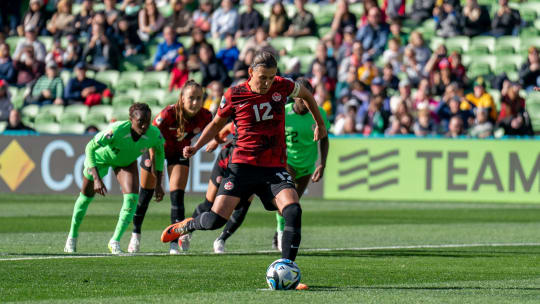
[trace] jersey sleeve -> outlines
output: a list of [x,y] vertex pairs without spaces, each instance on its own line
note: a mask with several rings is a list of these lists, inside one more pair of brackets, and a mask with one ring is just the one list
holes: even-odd
[[222,98],[218,109],[217,113],[220,117],[225,118],[229,117],[233,114],[234,108],[232,104],[231,96],[232,92],[230,87],[225,93]]
[[95,154],[97,149],[109,145],[113,142],[115,134],[117,134],[119,125],[117,124],[113,124],[106,129],[100,132],[93,137],[87,145],[85,151],[87,162],[90,168],[96,167],[95,158]]
[[168,108],[168,107],[164,109],[163,109],[155,118],[152,124],[157,127],[160,131],[166,130],[171,123],[171,120],[175,118],[169,113]]
[[283,89],[286,95],[287,96],[293,98],[297,97],[300,91],[300,85],[289,78],[280,78],[280,81],[282,84]]

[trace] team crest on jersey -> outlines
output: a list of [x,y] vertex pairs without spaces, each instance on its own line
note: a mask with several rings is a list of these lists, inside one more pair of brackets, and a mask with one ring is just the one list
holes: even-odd
[[223,96],[220,103],[220,108],[221,108],[225,107],[226,103],[226,98]]
[[280,94],[276,92],[274,94],[273,92],[272,99],[273,101],[278,102],[282,99],[282,98],[281,94]]
[[161,116],[161,115],[160,113],[156,119],[156,124],[159,125],[162,123],[163,119]]
[[224,185],[224,189],[227,190],[232,190],[234,188],[234,184],[230,181],[229,181]]

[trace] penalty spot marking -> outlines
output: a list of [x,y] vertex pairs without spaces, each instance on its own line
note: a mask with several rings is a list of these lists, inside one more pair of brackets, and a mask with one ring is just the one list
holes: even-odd
[[[317,252],[340,251],[361,251],[384,250],[418,249],[433,249],[456,248],[492,247],[517,247],[540,246],[540,243],[475,243],[471,244],[459,244],[419,245],[388,246],[368,247],[333,248],[309,248],[301,249],[301,252]],[[138,256],[170,256],[170,254],[164,252],[162,253],[142,253],[134,254],[124,253],[119,255],[107,254],[83,255],[51,255],[24,257],[0,258],[0,261],[42,260],[55,259],[72,259],[95,258],[125,257]],[[274,250],[260,250],[258,251],[236,251],[226,252],[225,254],[231,255],[244,254],[273,253],[278,252]],[[214,252],[203,252],[194,254],[195,255],[216,255]],[[182,254],[186,256],[190,254]]]

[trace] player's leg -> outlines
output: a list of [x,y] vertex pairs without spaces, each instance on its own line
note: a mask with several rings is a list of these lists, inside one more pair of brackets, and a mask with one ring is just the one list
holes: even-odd
[[212,180],[209,180],[207,191],[205,197],[205,201],[199,204],[195,209],[192,215],[193,218],[197,217],[200,214],[211,210],[219,185],[215,185]]
[[116,228],[108,246],[111,253],[116,254],[121,253],[119,242],[124,233],[131,222],[134,216],[136,208],[138,202],[139,178],[136,162],[132,162],[129,166],[120,168],[115,168],[115,173],[123,194],[123,204],[119,215],[119,219]]
[[150,202],[153,195],[156,183],[156,178],[151,172],[151,160],[148,152],[143,155],[140,167],[140,186],[138,203],[133,220],[133,227],[134,227],[128,248],[128,252],[133,253],[139,252],[140,248],[140,242],[142,225]]
[[227,222],[222,232],[218,238],[214,242],[214,253],[224,253],[225,249],[225,243],[230,236],[241,226],[243,222],[251,204],[253,197],[248,198],[250,199],[241,199],[238,205]]
[[[189,173],[189,161],[183,164],[175,163],[168,166],[171,207],[171,224],[183,221],[185,218],[184,193]],[[181,240],[175,240],[170,243],[170,254],[180,254],[180,244],[183,251],[187,251],[189,248],[189,235],[185,235]]]
[[81,191],[75,203],[71,222],[69,234],[65,245],[64,252],[68,253],[72,253],[76,252],[76,247],[79,229],[87,210],[89,205],[93,200],[95,195],[94,186],[94,181],[87,178],[86,174],[83,174],[83,182],[82,186]]

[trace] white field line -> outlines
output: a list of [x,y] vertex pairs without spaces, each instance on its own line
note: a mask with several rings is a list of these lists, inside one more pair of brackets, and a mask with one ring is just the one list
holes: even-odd
[[[389,246],[367,247],[334,248],[310,248],[300,249],[300,252],[318,252],[341,251],[361,251],[384,250],[420,249],[456,248],[490,247],[517,247],[540,246],[540,243],[472,243],[470,244],[458,244],[418,245]],[[75,259],[90,258],[100,258],[115,257],[119,256],[123,257],[140,256],[168,256],[168,253],[162,252],[164,253],[141,253],[133,254],[125,253],[118,255],[106,254],[84,255],[52,255],[5,258],[0,258],[1,261],[41,260],[56,259],[66,259],[71,258]],[[278,253],[274,250],[260,250],[256,251],[235,251],[227,252],[226,255],[237,255],[269,253]],[[211,252],[201,252],[200,253],[196,253],[193,255],[216,255]],[[189,254],[181,254],[183,255],[190,255]]]

